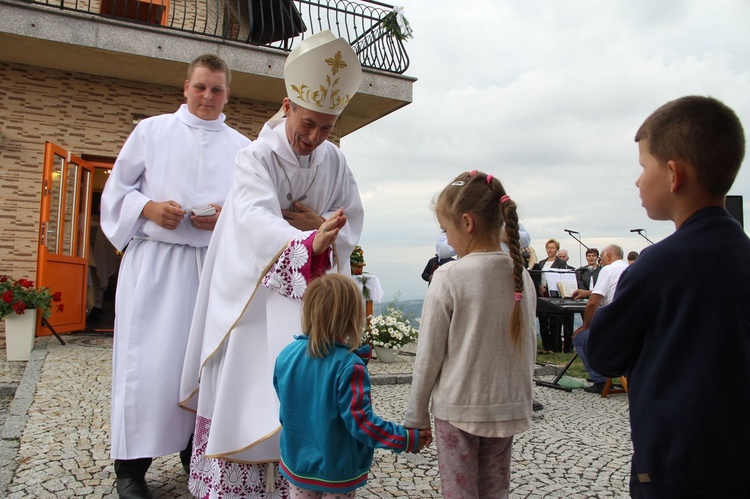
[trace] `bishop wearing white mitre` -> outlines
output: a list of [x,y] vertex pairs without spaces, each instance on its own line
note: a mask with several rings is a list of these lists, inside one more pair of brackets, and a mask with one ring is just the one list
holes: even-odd
[[[363,209],[358,188],[342,152],[327,139],[338,117],[359,87],[363,73],[355,53],[346,41],[325,30],[306,39],[289,54],[283,71],[287,95],[279,114],[266,123],[257,140],[238,153],[233,184],[211,240],[202,275],[181,383],[181,407],[197,412],[189,490],[197,497],[288,497],[288,484],[278,472],[280,427],[278,411],[279,405],[272,382],[274,362],[278,354],[300,331],[301,300],[309,280],[326,272],[350,273],[349,256],[360,237],[363,224]],[[314,248],[322,245],[324,250],[318,254]]]

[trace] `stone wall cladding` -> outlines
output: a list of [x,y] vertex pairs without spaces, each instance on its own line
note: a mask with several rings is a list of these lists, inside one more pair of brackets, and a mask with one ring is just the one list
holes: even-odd
[[[184,100],[181,88],[130,81],[17,64],[0,62],[0,131],[4,136],[0,149],[0,273],[36,280],[39,214],[45,141],[50,141],[80,156],[90,155],[115,158],[132,130],[134,114],[151,116],[175,111]],[[270,103],[245,99],[231,98],[225,109],[227,124],[254,140],[266,121],[279,109],[280,103]],[[0,330],[4,330],[4,323],[0,320]]]

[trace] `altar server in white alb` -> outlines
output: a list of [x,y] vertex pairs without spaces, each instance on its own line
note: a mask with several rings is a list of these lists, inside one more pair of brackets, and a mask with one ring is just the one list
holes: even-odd
[[288,497],[288,485],[278,472],[280,429],[277,398],[272,381],[275,358],[301,329],[301,299],[310,280],[327,272],[350,273],[349,256],[359,239],[363,223],[363,210],[358,188],[341,150],[327,140],[337,119],[359,87],[363,71],[349,43],[326,30],[306,39],[290,53],[283,71],[288,98],[283,99],[282,111],[265,125],[257,140],[238,154],[233,185],[212,240],[206,260],[188,346],[181,388],[182,406],[197,413],[193,458],[191,462],[190,492],[197,497]]
[[190,64],[184,87],[186,102],[174,113],[147,118],[138,124],[122,148],[102,195],[101,228],[116,248],[121,250],[127,246],[120,269],[116,297],[111,422],[111,456],[115,461],[118,495],[123,498],[151,497],[144,476],[154,457],[180,452],[185,465],[189,464],[189,441],[194,428],[194,415],[178,408],[180,381],[202,265],[213,230],[231,185],[236,154],[251,141],[224,123],[223,108],[229,97],[230,70],[222,59],[210,54],[199,57]]

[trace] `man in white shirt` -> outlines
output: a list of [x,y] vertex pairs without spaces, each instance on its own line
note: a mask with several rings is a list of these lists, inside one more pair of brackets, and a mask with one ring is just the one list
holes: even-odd
[[598,308],[611,302],[615,295],[617,284],[622,273],[628,267],[627,263],[623,260],[624,254],[621,247],[613,244],[605,247],[601,253],[601,262],[602,268],[599,273],[597,282],[592,291],[578,289],[573,294],[574,299],[589,298],[584,314],[582,325],[573,332],[573,344],[577,353],[588,373],[593,384],[583,390],[592,393],[601,393],[607,378],[592,370],[587,361],[584,346],[589,334],[589,325]]

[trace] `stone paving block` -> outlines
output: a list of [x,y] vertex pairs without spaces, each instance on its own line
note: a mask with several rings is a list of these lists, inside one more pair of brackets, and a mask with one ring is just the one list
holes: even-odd
[[[23,427],[5,424],[3,430],[13,434],[21,433],[17,440],[0,440],[0,498],[6,492],[9,497],[114,497],[114,475],[109,453],[109,408],[111,357],[111,336],[72,336],[67,346],[49,342],[42,353],[38,344],[28,368],[23,375],[28,387],[16,394],[17,404],[28,403]],[[569,393],[542,387],[534,387],[534,397],[545,405],[544,411],[534,414],[532,428],[514,438],[511,486],[511,497],[626,497],[631,449],[629,436],[627,397],[615,396],[605,399],[577,390]],[[434,444],[418,455],[376,450],[369,484],[356,495],[363,498],[413,497],[424,498],[441,498],[436,448]],[[372,398],[375,412],[386,419],[399,422],[403,419],[410,385],[396,382],[410,378],[414,357],[403,351],[392,365],[371,361],[370,368],[373,379]],[[188,498],[185,475],[176,455],[155,459],[147,477],[156,498]],[[9,368],[0,361],[0,384]],[[384,382],[398,384],[375,384],[375,377]]]
[[26,414],[20,415],[8,415],[5,421],[5,424],[2,431],[2,438],[6,440],[11,439],[19,439],[24,431],[28,418]]

